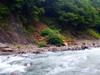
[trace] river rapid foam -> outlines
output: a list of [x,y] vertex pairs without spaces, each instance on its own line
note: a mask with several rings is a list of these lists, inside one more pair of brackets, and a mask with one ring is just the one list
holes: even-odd
[[3,56],[5,55],[0,56],[0,75],[100,75],[100,48],[92,48],[88,50],[73,51],[69,51],[55,52],[56,53],[52,52],[48,52],[40,54],[30,54],[26,53],[28,54],[13,55],[9,55]]

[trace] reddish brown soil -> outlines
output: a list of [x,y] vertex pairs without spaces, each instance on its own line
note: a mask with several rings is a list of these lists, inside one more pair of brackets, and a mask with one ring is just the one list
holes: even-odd
[[40,33],[42,30],[48,27],[46,24],[36,21],[33,21],[33,24],[35,28],[35,32],[33,33],[35,41],[39,42],[40,41],[44,39],[45,38],[41,36]]

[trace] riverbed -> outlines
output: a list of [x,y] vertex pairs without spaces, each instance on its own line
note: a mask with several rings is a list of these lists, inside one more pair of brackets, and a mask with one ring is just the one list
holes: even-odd
[[45,52],[41,54],[33,54],[29,53],[25,54],[19,54],[15,55],[17,54],[9,55],[1,55],[0,58],[0,75],[100,75],[100,48],[91,48],[89,49],[77,51],[70,51],[54,52]]

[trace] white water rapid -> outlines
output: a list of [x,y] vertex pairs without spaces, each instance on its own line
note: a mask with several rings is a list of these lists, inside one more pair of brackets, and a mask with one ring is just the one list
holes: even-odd
[[56,52],[57,53],[50,52],[39,54],[38,55],[34,54],[28,54],[16,55],[12,55],[0,56],[0,75],[100,75],[100,48],[93,48],[89,50],[76,51],[72,51]]

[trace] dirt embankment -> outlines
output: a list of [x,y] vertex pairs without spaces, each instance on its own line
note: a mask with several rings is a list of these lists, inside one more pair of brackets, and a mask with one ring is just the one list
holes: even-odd
[[[18,43],[18,44],[27,44],[27,43],[31,43],[32,40],[27,35],[25,32],[22,22],[18,19],[16,17],[13,16],[10,16],[10,18],[8,19],[7,23],[5,22],[5,24],[8,24],[6,26],[3,26],[4,23],[0,23],[0,41],[1,43],[10,43],[11,44],[11,43]],[[2,27],[3,26],[3,27]]]
[[34,31],[32,35],[31,33],[31,37],[27,36],[27,35],[24,30],[23,24],[18,20],[16,20],[13,16],[10,20],[9,18],[9,24],[8,28],[4,29],[6,28],[1,28],[0,26],[0,44],[1,42],[0,47],[0,53],[3,54],[3,53],[6,54],[11,53],[9,54],[18,53],[29,53],[27,52],[34,53],[38,53],[50,51],[56,52],[54,51],[60,51],[75,50],[80,50],[85,49],[91,47],[100,47],[100,40],[77,40],[73,42],[70,44],[69,45],[67,41],[66,43],[66,46],[59,47],[53,46],[41,48],[37,47],[37,45],[33,43],[33,40],[38,41],[42,39],[43,38],[40,34],[41,30],[42,30],[47,27],[48,27],[48,26],[40,22],[34,21],[33,20],[33,24],[35,28],[35,33]]
[[42,30],[48,26],[43,23],[33,20],[33,22],[31,26],[35,27],[34,28],[34,32],[32,33],[33,32],[29,33],[26,32],[28,32],[25,28],[25,27],[21,21],[17,18],[13,16],[10,16],[9,20],[7,22],[7,26],[5,26],[1,27],[2,25],[0,22],[0,42],[3,43],[10,43],[25,44],[30,44],[34,42],[34,41],[38,41],[42,39],[43,38],[40,34],[41,30]]
[[2,29],[0,29],[0,42],[5,43],[17,43],[24,44],[28,43],[28,39],[24,37],[25,36],[14,31],[6,31]]

